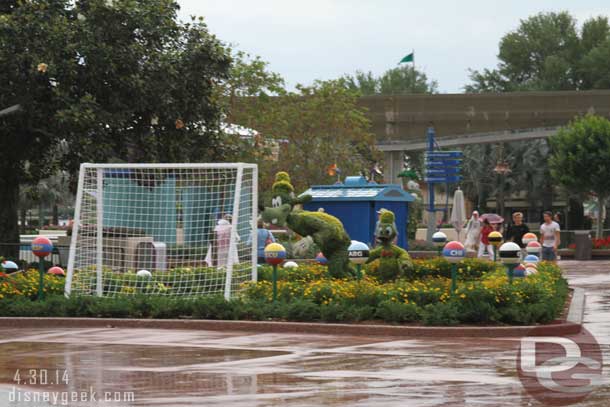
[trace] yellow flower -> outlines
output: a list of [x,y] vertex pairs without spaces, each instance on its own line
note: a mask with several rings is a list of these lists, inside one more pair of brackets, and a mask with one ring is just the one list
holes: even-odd
[[37,67],[38,72],[42,73],[46,73],[48,66],[46,63],[39,63]]

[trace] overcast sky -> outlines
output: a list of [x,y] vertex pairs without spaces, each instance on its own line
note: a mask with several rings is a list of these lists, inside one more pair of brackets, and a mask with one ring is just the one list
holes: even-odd
[[416,67],[425,71],[429,78],[438,80],[440,92],[461,92],[468,79],[468,68],[478,69],[495,67],[499,40],[506,33],[516,28],[520,20],[542,11],[569,11],[581,22],[593,16],[610,14],[610,0],[443,0],[255,0],[178,0],[182,8],[181,15],[184,19],[191,15],[204,16],[211,32],[225,42],[236,44],[239,49],[260,56],[270,63],[270,68],[283,76],[291,88],[297,83],[309,84],[316,79],[332,79],[357,70],[372,71],[377,74],[394,67],[400,59],[414,48]]

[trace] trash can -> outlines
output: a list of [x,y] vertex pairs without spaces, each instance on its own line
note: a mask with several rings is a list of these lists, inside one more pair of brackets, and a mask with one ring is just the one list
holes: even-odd
[[577,260],[590,260],[592,257],[592,244],[590,231],[586,230],[575,231],[575,251],[574,258]]

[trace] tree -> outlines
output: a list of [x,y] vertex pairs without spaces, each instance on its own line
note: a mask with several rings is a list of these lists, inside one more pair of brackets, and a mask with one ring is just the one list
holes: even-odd
[[[312,86],[297,85],[295,92],[284,92],[278,97],[252,97],[244,101],[257,108],[244,108],[232,112],[231,117],[235,123],[256,130],[256,137],[249,141],[251,148],[242,151],[260,165],[261,190],[269,190],[273,181],[273,174],[279,171],[286,171],[293,175],[292,180],[296,190],[302,190],[312,184],[333,182],[336,178],[329,176],[326,171],[327,165],[336,164],[347,175],[354,175],[371,168],[377,159],[373,136],[369,131],[370,123],[362,108],[357,105],[358,94],[346,88],[338,81],[316,81]],[[270,157],[269,148],[274,147],[280,150],[276,157]]]
[[[17,224],[17,206],[20,184],[35,184],[61,167],[74,172],[82,161],[164,162],[215,159],[223,154],[220,129],[221,107],[214,97],[215,85],[227,77],[231,60],[228,52],[200,20],[182,23],[177,20],[178,3],[172,0],[133,1],[79,0],[33,0],[18,2],[0,10],[0,108],[20,104],[19,112],[0,118],[0,151],[11,151],[11,157],[0,162],[1,177],[0,183],[0,242],[17,242],[19,238]],[[67,145],[66,154],[54,154],[58,144]]]
[[549,160],[550,169],[554,179],[569,190],[576,192],[593,194],[597,197],[599,212],[596,234],[598,238],[602,236],[605,209],[607,200],[610,195],[610,148],[610,121],[603,117],[588,115],[582,118],[575,119],[570,125],[562,129],[550,139],[551,153]]
[[359,93],[346,88],[342,81],[317,81],[310,86],[297,85],[295,91],[286,91],[282,76],[269,70],[268,64],[258,57],[253,57],[242,52],[233,52],[234,63],[228,79],[222,82],[218,90],[218,97],[227,108],[227,123],[240,125],[239,134],[226,134],[224,140],[231,148],[230,154],[226,156],[226,160],[241,160],[259,163],[259,183],[261,191],[270,191],[273,181],[273,174],[279,171],[286,171],[293,175],[292,182],[298,192],[312,184],[333,182],[337,179],[327,174],[326,167],[336,163],[344,175],[353,175],[372,168],[374,162],[378,159],[373,136],[369,131],[370,124],[363,109],[357,105]]
[[388,70],[378,77],[375,77],[371,71],[367,72],[357,71],[353,76],[346,75],[340,79],[349,89],[360,92],[363,96],[374,95],[394,95],[420,93],[436,93],[438,88],[438,83],[433,80],[429,80],[426,74],[418,70],[414,66],[402,65],[402,66]]
[[470,78],[472,82],[464,87],[468,93],[490,92],[505,92],[523,90],[580,90],[606,88],[610,62],[610,25],[606,17],[601,16],[585,21],[579,30],[576,19],[567,12],[553,13],[555,12],[537,14],[521,21],[519,27],[502,38],[499,45],[499,63],[496,69],[485,69],[481,71],[471,71]]
[[[567,90],[603,88],[610,84],[610,42],[610,26],[606,17],[590,18],[579,29],[576,21],[567,11],[558,13],[541,13],[521,21],[517,29],[509,33],[502,38],[499,45],[499,63],[496,69],[484,69],[480,71],[471,71],[470,77],[471,83],[465,86],[465,91],[470,93],[491,92],[503,92],[537,90]],[[519,170],[530,178],[517,184],[525,186],[528,200],[531,207],[537,201],[543,201],[543,206],[551,207],[553,188],[550,183],[549,170],[538,163],[545,162],[549,150],[544,141],[534,142],[528,141],[517,144],[511,143],[513,152],[517,154]],[[578,228],[583,227],[582,204],[579,196],[569,194],[569,227]],[[535,159],[525,160],[523,154],[531,153],[532,149],[542,154]]]

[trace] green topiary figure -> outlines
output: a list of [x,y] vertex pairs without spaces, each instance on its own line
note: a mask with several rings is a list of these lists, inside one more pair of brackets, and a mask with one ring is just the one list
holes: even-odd
[[302,236],[310,236],[328,260],[328,269],[331,276],[337,278],[345,277],[352,273],[348,257],[348,249],[351,242],[342,224],[337,218],[322,212],[313,212],[295,208],[296,205],[302,204],[311,200],[311,196],[307,195],[299,198],[295,197],[294,190],[288,174],[284,172],[278,172],[272,188],[273,195],[271,206],[265,208],[262,215],[263,221],[278,226],[285,226]]
[[381,245],[370,251],[368,263],[378,260],[378,266],[373,274],[382,282],[394,280],[404,275],[406,271],[412,268],[413,264],[409,255],[405,250],[397,246],[392,243],[397,235],[397,229],[395,223],[395,216],[393,212],[382,209],[380,218],[376,226],[375,233],[376,241]]

